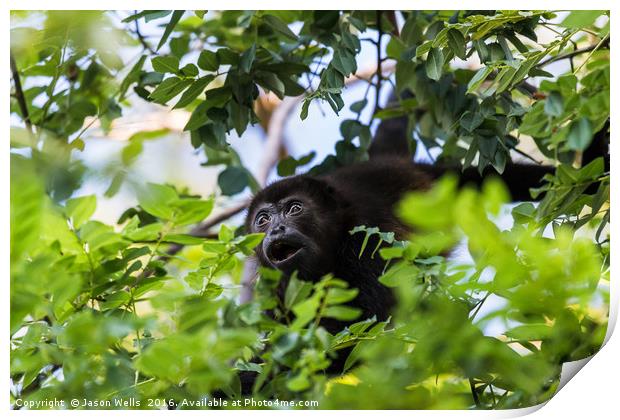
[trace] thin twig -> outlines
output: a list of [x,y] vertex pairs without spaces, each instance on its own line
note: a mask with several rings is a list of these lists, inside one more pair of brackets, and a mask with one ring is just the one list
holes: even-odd
[[486,300],[491,294],[490,290],[486,295],[477,302],[475,308],[476,308],[474,313],[470,317],[471,320],[475,319],[481,308]]
[[[148,43],[145,38],[140,31],[139,25],[138,23],[138,19],[134,20],[135,27],[135,31],[134,31],[139,41],[143,47],[143,49],[148,51],[152,54],[154,55],[158,55],[158,53],[154,50],[152,48]],[[137,9],[135,12],[137,13]]]
[[381,25],[382,11],[376,11],[377,27],[378,34],[376,46],[377,52],[377,66],[376,73],[377,77],[376,86],[376,90],[375,105],[373,115],[376,114],[379,109],[380,103],[380,96],[382,76],[382,58],[381,51],[382,29]]
[[278,162],[280,155],[280,150],[284,140],[284,130],[286,122],[295,109],[298,104],[303,100],[303,96],[287,97],[274,110],[270,120],[267,132],[267,137],[264,146],[265,152],[256,177],[258,182],[261,187],[265,186],[269,173]]
[[395,37],[399,37],[400,35],[396,17],[396,13],[393,9],[392,11],[386,11],[386,16],[388,20],[392,25],[393,27],[393,31],[392,29],[391,34]]
[[477,408],[480,408],[480,402],[479,398],[475,389],[475,384],[473,380],[473,378],[469,378],[469,382],[473,400]]
[[17,101],[26,127],[30,134],[34,134],[24,94],[19,74],[14,56],[12,52],[10,52],[10,64],[12,76],[15,86],[15,97]]
[[543,67],[554,62],[572,58],[573,57],[582,54],[590,52],[596,49],[598,44],[597,45],[593,45],[561,54],[554,56],[542,61],[535,66],[539,68]]
[[[207,237],[210,229],[220,223],[240,213],[246,209],[249,204],[249,200],[245,200],[240,203],[230,208],[194,227],[189,233],[189,235],[199,237]],[[159,258],[162,260],[167,261],[170,257],[175,255],[183,249],[184,245],[180,244],[174,244],[167,251],[167,255]]]
[[594,47],[588,55],[583,62],[577,69],[573,71],[573,75],[579,72],[583,66],[587,63],[594,53],[595,52],[607,41],[609,41],[609,34],[608,34]]
[[[282,101],[272,115],[265,146],[267,150],[260,167],[256,178],[261,187],[265,185],[270,170],[278,163],[280,147],[283,141],[284,129],[286,122],[299,103],[303,100],[303,96],[296,97],[288,97]],[[202,237],[208,236],[211,229],[218,224],[242,212],[248,207],[250,200],[245,200],[235,206],[230,208],[216,216],[194,227],[189,233],[190,236]],[[345,80],[345,85],[352,85],[377,72],[367,70],[351,76]],[[166,254],[159,257],[159,260],[166,262],[181,251],[185,246],[181,244],[174,244],[167,250]],[[147,270],[142,273],[140,277],[147,277],[153,272]]]
[[533,157],[520,149],[514,148],[512,150],[535,163],[542,166],[543,162],[537,160]]

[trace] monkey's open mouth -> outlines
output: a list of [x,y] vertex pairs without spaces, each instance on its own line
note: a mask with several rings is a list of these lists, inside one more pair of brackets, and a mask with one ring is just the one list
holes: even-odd
[[302,246],[286,241],[282,241],[278,240],[271,244],[268,249],[268,256],[271,261],[275,264],[281,263],[290,259],[299,252],[302,248]]

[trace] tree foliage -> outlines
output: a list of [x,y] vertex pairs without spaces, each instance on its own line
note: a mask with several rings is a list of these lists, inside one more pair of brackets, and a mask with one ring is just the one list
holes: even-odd
[[[398,12],[405,24],[399,27],[394,11],[157,11],[149,10],[126,15],[96,11],[14,12],[11,17],[11,115],[11,401],[135,399],[150,408],[198,400],[215,392],[239,396],[239,372],[258,372],[252,395],[255,399],[316,400],[322,408],[516,408],[545,402],[556,390],[562,363],[591,355],[599,349],[606,333],[609,295],[609,171],[601,157],[581,166],[589,145],[608,132],[610,94],[609,21],[607,12],[487,11]],[[266,90],[279,98],[302,96],[298,118],[306,119],[311,102],[326,103],[336,116],[347,105],[358,117],[343,120],[333,154],[311,167],[317,173],[366,159],[374,121],[406,115],[411,148],[423,146],[443,161],[502,172],[515,154],[527,155],[521,146],[530,140],[556,170],[534,194],[541,204],[522,203],[512,208],[513,226],[501,231],[493,221],[509,198],[501,182],[487,183],[482,191],[458,190],[454,179],[445,178],[427,193],[411,193],[399,206],[399,215],[418,232],[405,242],[373,227],[356,228],[380,242],[375,248],[361,249],[387,261],[382,283],[395,289],[400,301],[392,321],[360,320],[333,337],[318,325],[323,318],[354,320],[358,312],[346,305],[357,293],[339,279],[327,277],[313,284],[293,278],[281,303],[274,297],[280,273],[262,269],[252,302],[237,303],[243,263],[263,237],[223,224],[210,239],[192,235],[192,227],[212,214],[216,197],[200,197],[173,185],[145,184],[136,191],[137,206],[126,210],[114,226],[93,219],[98,197],[76,193],[85,178],[97,171],[81,162],[80,154],[88,144],[88,129],[96,120],[106,132],[123,113],[142,100],[191,112],[184,129],[192,146],[205,156],[205,165],[220,165],[219,195],[232,196],[261,186],[226,139],[234,131],[241,137],[248,127],[260,122],[255,102]],[[110,197],[117,193],[146,141],[165,134],[165,129],[135,133],[127,140],[114,171],[104,173]],[[359,71],[357,57],[365,41],[377,47],[377,68],[362,99],[345,105],[342,95],[348,77]],[[314,154],[280,159],[278,175],[291,175],[315,158]],[[353,348],[341,377],[324,374],[337,349]],[[472,256],[471,263],[458,263],[445,255],[464,238]],[[383,108],[368,93],[387,89],[401,93],[394,106]],[[162,27],[157,40],[143,36],[140,28],[152,21]],[[567,70],[551,71],[551,63],[568,63]],[[373,107],[371,121],[362,121],[362,110]],[[119,54],[120,47],[134,52],[130,61]],[[488,334],[488,327],[502,325],[502,333]],[[277,322],[265,314],[279,307]],[[480,311],[492,299],[502,304]]]

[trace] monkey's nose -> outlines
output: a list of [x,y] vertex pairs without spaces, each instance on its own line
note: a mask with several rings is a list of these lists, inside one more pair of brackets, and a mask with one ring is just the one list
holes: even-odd
[[286,230],[284,224],[280,224],[276,226],[270,231],[270,235],[277,235],[284,234]]

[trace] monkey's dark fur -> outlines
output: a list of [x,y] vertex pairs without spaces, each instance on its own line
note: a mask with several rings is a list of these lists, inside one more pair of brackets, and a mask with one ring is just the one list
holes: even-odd
[[[303,175],[288,178],[273,184],[256,195],[248,212],[247,228],[252,231],[262,231],[267,234],[263,246],[257,247],[257,255],[262,265],[279,268],[287,275],[296,269],[301,280],[317,281],[325,274],[332,273],[335,277],[347,281],[350,287],[359,289],[358,295],[349,305],[362,309],[362,319],[376,315],[379,320],[386,319],[394,302],[390,290],[377,281],[386,263],[377,256],[371,259],[370,252],[365,252],[359,257],[363,234],[350,235],[349,231],[358,225],[375,226],[386,232],[395,232],[398,237],[405,238],[408,229],[393,215],[393,207],[405,191],[428,189],[433,179],[426,173],[407,161],[393,161],[383,158],[339,169],[327,175],[318,177]],[[253,224],[258,213],[267,209],[274,212],[285,210],[288,201],[301,202],[303,210],[297,215],[283,218],[261,229]],[[286,242],[290,237],[295,246],[303,246],[290,262],[278,263],[269,258],[269,247],[282,241]],[[340,331],[347,324],[326,318],[322,324],[331,334]],[[286,280],[278,292],[283,294]],[[268,206],[275,203],[281,206]]]
[[[364,233],[352,235],[348,232],[357,226],[377,227],[384,232],[394,232],[398,239],[405,239],[410,231],[394,214],[394,207],[407,191],[428,190],[436,178],[445,173],[447,169],[431,165],[414,163],[406,159],[387,155],[374,155],[370,161],[341,168],[322,176],[299,175],[281,180],[260,191],[254,198],[249,208],[246,224],[247,231],[266,233],[265,241],[255,250],[261,265],[279,269],[289,276],[296,269],[300,278],[309,281],[318,281],[322,276],[331,273],[359,291],[357,296],[349,305],[362,309],[361,320],[376,315],[378,320],[386,320],[395,301],[390,290],[377,281],[385,266],[385,262],[379,256],[371,257],[372,252],[368,250],[359,257]],[[518,171],[513,167],[508,167],[507,174],[520,177],[517,188],[513,190],[517,200],[529,199],[528,188],[536,185],[549,168],[521,164]],[[291,247],[297,253],[282,263],[269,256],[270,249],[278,245]],[[468,170],[461,174],[461,182],[479,185],[483,179],[475,170]],[[332,334],[342,330],[348,323],[325,319],[321,324]],[[271,222],[262,227],[256,226],[256,216],[265,211],[273,218]],[[291,202],[301,203],[302,209],[300,213],[292,216],[286,216],[287,205]],[[287,283],[285,279],[278,290],[282,298]]]
[[[352,235],[348,232],[356,226],[378,227],[382,232],[395,232],[397,239],[405,239],[410,232],[393,213],[394,206],[407,191],[427,190],[436,179],[447,172],[458,174],[461,183],[479,186],[487,176],[496,175],[491,170],[480,175],[475,167],[462,171],[456,168],[412,162],[406,137],[406,119],[400,118],[382,122],[369,151],[371,160],[341,168],[320,176],[300,175],[277,181],[255,195],[248,210],[245,228],[250,232],[264,232],[266,236],[255,252],[261,265],[279,269],[285,274],[277,292],[283,299],[288,277],[296,270],[301,280],[318,281],[323,275],[331,273],[359,291],[357,297],[348,304],[361,310],[360,320],[376,316],[378,320],[386,320],[395,302],[391,291],[377,280],[386,264],[379,256],[371,257],[371,246],[359,257],[364,233]],[[531,201],[529,189],[539,186],[543,175],[554,172],[554,167],[538,165],[509,164],[501,176],[512,195],[514,201]],[[341,331],[348,323],[325,318],[320,324],[333,334]],[[341,352],[328,371],[335,373],[341,370],[347,355]],[[609,141],[606,129],[601,139]]]

